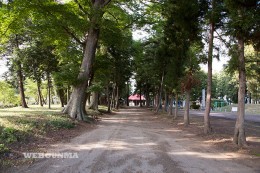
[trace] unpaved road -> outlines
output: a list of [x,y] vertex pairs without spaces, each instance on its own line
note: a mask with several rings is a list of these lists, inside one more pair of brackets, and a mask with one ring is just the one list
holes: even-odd
[[62,144],[58,144],[47,152],[74,152],[78,153],[79,158],[65,159],[40,159],[32,165],[10,170],[10,172],[47,173],[138,173],[180,173],[184,172],[197,173],[243,173],[260,172],[260,164],[246,164],[243,160],[247,160],[247,156],[239,155],[235,153],[225,153],[212,148],[209,144],[202,142],[192,134],[178,130],[169,122],[162,121],[150,112],[144,109],[136,108],[130,108],[121,110],[116,114],[103,119],[96,129],[85,133],[73,139],[70,143]]

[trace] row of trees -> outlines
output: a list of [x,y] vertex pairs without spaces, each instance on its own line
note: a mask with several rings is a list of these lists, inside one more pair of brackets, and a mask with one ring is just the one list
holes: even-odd
[[[167,103],[172,103],[174,98],[177,103],[180,94],[185,93],[186,103],[184,118],[185,125],[189,125],[189,101],[195,86],[201,86],[206,81],[200,80],[206,76],[199,72],[199,62],[208,63],[207,88],[207,99],[204,120],[204,130],[206,134],[211,132],[209,116],[211,107],[212,89],[212,57],[218,57],[220,49],[214,46],[214,39],[220,39],[230,51],[231,60],[229,64],[229,73],[238,72],[239,86],[238,99],[239,109],[234,138],[234,142],[242,146],[246,145],[244,129],[244,103],[246,84],[245,69],[254,69],[250,76],[252,81],[248,88],[255,88],[259,82],[259,69],[256,64],[256,54],[251,55],[250,62],[246,64],[244,53],[244,44],[251,44],[255,52],[259,52],[259,2],[255,0],[244,1],[226,0],[187,0],[179,1],[175,0],[145,1],[135,0],[131,1],[121,0],[74,0],[68,1],[48,0],[44,1],[32,0],[11,0],[7,1],[0,1],[0,13],[1,21],[0,28],[1,54],[9,58],[10,72],[9,78],[15,76],[18,82],[13,82],[14,86],[19,86],[23,108],[26,106],[23,83],[24,78],[30,78],[37,83],[39,100],[42,100],[40,88],[43,80],[48,80],[49,94],[51,85],[55,84],[63,104],[66,96],[71,95],[63,112],[74,118],[81,120],[90,118],[86,116],[85,106],[91,92],[93,97],[90,107],[97,108],[98,94],[103,93],[109,108],[119,106],[119,97],[127,97],[128,80],[134,73],[137,84],[137,92],[145,95],[148,102],[152,97],[156,98],[156,111],[158,112],[162,104],[162,96]],[[149,32],[150,36],[146,41],[132,41],[132,30],[141,28]],[[169,105],[168,112],[172,114],[172,104],[164,104]],[[72,87],[72,93],[64,92]],[[230,38],[225,40],[222,34]],[[178,109],[175,109],[176,117]]]
[[[113,3],[103,11],[103,9],[109,2],[96,1],[88,2],[73,1],[66,3],[55,1],[37,2],[39,1],[8,1],[1,2],[1,18],[3,22],[1,24],[1,52],[2,56],[8,59],[9,72],[5,76],[7,81],[20,90],[22,106],[26,108],[27,106],[25,99],[24,79],[29,78],[33,80],[37,84],[39,104],[42,106],[44,101],[41,90],[42,81],[48,81],[48,91],[50,95],[52,85],[54,84],[63,106],[66,101],[68,106],[64,109],[64,113],[68,113],[72,118],[83,119],[85,114],[85,106],[90,92],[96,96],[102,90],[110,107],[118,107],[119,103],[119,94],[125,90],[125,82],[127,82],[132,74],[131,63],[131,58],[135,52],[135,46],[131,34],[131,28],[133,20],[137,20],[139,16],[129,15],[124,8],[128,9],[135,8],[132,3],[125,4],[128,6],[122,6],[120,2]],[[93,98],[91,106],[97,110],[97,96]],[[70,90],[71,86],[73,89],[72,94]],[[66,100],[66,96],[71,100]]]
[[[190,95],[193,88],[203,82],[199,70],[198,64],[203,62],[208,64],[207,85],[206,110],[204,116],[204,133],[207,134],[211,132],[210,117],[212,95],[216,92],[222,96],[226,95],[231,99],[238,102],[238,115],[235,130],[234,139],[234,143],[242,146],[246,145],[245,131],[244,127],[246,84],[246,70],[248,73],[248,88],[252,94],[258,90],[254,83],[259,83],[259,68],[255,68],[259,62],[259,14],[259,2],[254,0],[250,1],[217,0],[169,1],[165,0],[160,3],[149,4],[147,10],[154,10],[156,15],[160,14],[159,21],[155,21],[152,26],[153,36],[144,43],[144,48],[143,55],[136,59],[137,64],[143,63],[137,68],[137,82],[144,85],[137,85],[140,90],[148,97],[152,95],[157,98],[157,112],[161,106],[161,101],[162,93],[166,93],[165,98],[166,105],[172,100],[174,94],[177,102],[179,93],[185,93],[186,97],[186,106],[184,116],[184,124],[189,125],[189,105]],[[222,50],[214,45],[215,40],[221,41],[225,44],[231,58],[226,70],[233,76],[237,76],[237,80],[233,80],[235,83],[227,82],[229,90],[224,91],[225,86],[214,87],[212,83],[212,60],[214,57],[218,58]],[[254,49],[249,56],[245,60],[245,44],[251,45]],[[230,82],[233,77],[222,79]],[[239,93],[236,99],[234,93]],[[175,109],[175,116],[177,116],[177,109]],[[234,91],[237,88],[233,86],[237,86],[238,92]],[[172,108],[167,112],[171,113]],[[208,50],[203,52],[206,47]],[[143,64],[149,64],[147,67]],[[154,17],[155,20],[159,17]]]

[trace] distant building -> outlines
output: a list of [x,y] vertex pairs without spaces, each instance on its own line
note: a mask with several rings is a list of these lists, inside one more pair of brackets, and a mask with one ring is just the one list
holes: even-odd
[[[128,101],[129,99],[129,106],[139,106],[140,104],[140,95],[136,94],[129,96]],[[146,103],[146,98],[145,100],[144,96],[141,96],[141,101],[142,105],[145,105]]]

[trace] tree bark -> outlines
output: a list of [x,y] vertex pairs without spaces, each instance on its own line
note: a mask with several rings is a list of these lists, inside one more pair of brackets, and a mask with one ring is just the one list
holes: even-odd
[[48,104],[48,108],[51,109],[51,80],[50,75],[51,74],[47,73],[48,85],[48,100],[49,100]]
[[176,93],[175,98],[175,103],[176,101],[175,106],[175,112],[174,119],[176,119],[178,115],[178,93]]
[[243,147],[247,146],[246,140],[244,123],[245,109],[245,97],[246,79],[245,63],[244,50],[244,41],[242,37],[238,37],[238,47],[239,55],[238,59],[239,65],[239,83],[238,102],[238,109],[236,122],[234,136],[233,142],[238,145],[238,146]]
[[185,95],[186,95],[185,107],[184,116],[184,126],[188,126],[190,124],[189,117],[189,111],[190,103],[189,105],[190,99],[190,92],[192,91],[188,90],[187,90]]
[[164,71],[163,71],[161,80],[160,89],[158,95],[158,99],[157,104],[156,113],[158,113],[161,107],[162,102],[161,104],[162,96],[163,87],[164,77]]
[[[208,60],[208,71],[207,88],[206,105],[204,116],[204,134],[208,134],[211,133],[212,129],[211,130],[210,119],[211,102],[212,88],[212,66],[213,48],[214,30],[215,26],[213,21],[211,21],[210,26],[209,43]],[[214,5],[214,0],[212,2],[213,9]]]
[[65,100],[64,93],[64,89],[59,88],[58,91],[57,91],[60,99],[61,105],[61,107],[64,107]]
[[172,112],[173,106],[173,98],[172,94],[169,95],[169,99],[170,101],[169,102],[170,104],[168,108],[168,115],[172,116],[173,114],[173,110]]
[[115,106],[118,111],[119,108],[119,104],[120,106],[119,99],[119,88],[117,84],[116,89],[116,105]]
[[169,97],[167,92],[165,89],[165,97],[164,110],[166,113],[168,111]]
[[111,111],[110,102],[111,104],[110,100],[110,96],[109,83],[108,84],[106,89],[106,93],[107,97],[106,95],[107,99],[107,109],[108,107],[107,112],[110,113]]
[[126,98],[126,105],[129,106],[129,98],[128,100],[129,96],[129,83],[128,80],[126,86],[127,84],[126,88],[127,87],[126,89],[127,91]]
[[142,107],[142,94],[141,85],[141,81],[140,83],[140,91],[139,95],[140,107]]
[[18,67],[17,73],[19,86],[19,87],[21,102],[22,107],[24,108],[28,108],[27,104],[25,100],[24,88],[23,77],[21,63],[18,59],[17,65]]
[[[98,20],[100,16],[97,17],[97,15],[93,15],[93,16],[90,22],[91,22],[91,26],[88,32],[86,43],[84,51],[84,55],[82,63],[80,68],[80,72],[77,79],[78,79],[79,83],[78,85],[74,86],[74,88],[69,101],[66,108],[63,111],[63,113],[69,114],[71,118],[77,119],[79,120],[83,120],[86,113],[85,107],[86,101],[85,96],[86,98],[86,91],[88,83],[89,76],[91,73],[92,68],[98,41],[99,35],[100,30],[99,32]],[[94,8],[99,11],[98,9],[101,5],[99,1],[95,1],[94,4]]]
[[37,85],[38,95],[39,102],[41,107],[43,107],[43,103],[42,99],[41,88],[40,89],[41,86],[39,81],[37,81]]
[[90,104],[89,109],[98,110],[98,93],[99,92],[95,91],[93,93],[92,91],[92,96],[91,103]]

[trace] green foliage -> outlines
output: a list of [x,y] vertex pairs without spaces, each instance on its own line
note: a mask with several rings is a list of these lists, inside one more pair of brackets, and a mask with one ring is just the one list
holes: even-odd
[[9,84],[3,81],[0,81],[0,103],[2,103],[4,105],[11,105],[16,106],[20,103],[19,100],[19,96],[17,94],[15,89]]
[[7,128],[4,128],[1,130],[0,139],[6,143],[12,143],[17,141],[18,139],[17,134],[17,130],[13,128],[9,127],[5,127]]
[[213,97],[211,97],[216,99],[219,98],[223,99],[224,97],[229,100],[225,100],[225,101],[229,101],[235,103],[237,103],[237,99],[238,87],[236,76],[229,75],[227,72],[223,71],[215,75],[213,75],[213,89],[212,87],[213,93]]
[[62,129],[60,128],[70,129],[75,127],[75,125],[72,121],[68,121],[68,119],[63,117],[57,116],[51,116],[51,117],[50,121],[47,122],[49,125],[56,129]]
[[5,146],[5,144],[0,144],[0,154],[6,153],[10,151],[8,148],[8,147]]

